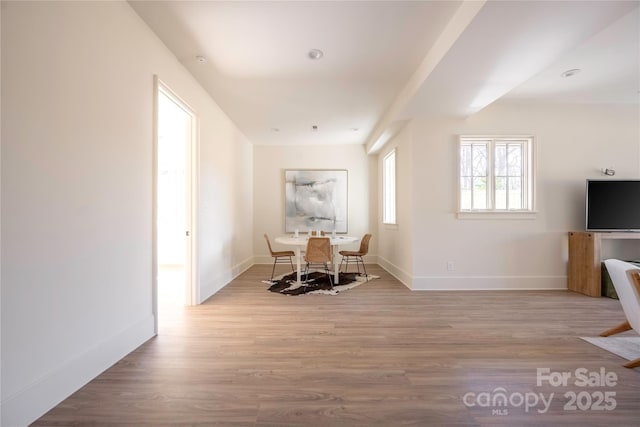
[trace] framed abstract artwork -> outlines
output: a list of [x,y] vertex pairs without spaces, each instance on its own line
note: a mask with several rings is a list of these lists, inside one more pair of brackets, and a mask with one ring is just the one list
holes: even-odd
[[320,230],[329,232],[346,233],[348,229],[347,203],[348,175],[348,170],[285,170],[285,231],[289,233],[295,231],[306,232],[310,230]]

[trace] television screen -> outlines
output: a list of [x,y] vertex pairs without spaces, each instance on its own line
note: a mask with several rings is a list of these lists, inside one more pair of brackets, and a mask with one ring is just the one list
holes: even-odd
[[586,197],[586,231],[640,231],[640,180],[587,180]]

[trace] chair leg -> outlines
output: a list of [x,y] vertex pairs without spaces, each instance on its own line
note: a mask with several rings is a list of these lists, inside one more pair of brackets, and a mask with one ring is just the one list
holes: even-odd
[[342,257],[339,268],[338,269],[339,273],[341,271],[343,262],[345,258],[343,255]]
[[350,257],[348,256],[343,256],[343,260],[345,261],[345,268],[344,273],[348,273],[348,269],[349,261]]
[[273,269],[272,267],[272,272],[271,276],[270,281],[273,281],[273,278],[275,270],[276,262],[277,262],[277,258],[274,259]]
[[631,368],[640,367],[640,358],[633,360],[623,365],[626,368]]
[[626,321],[610,329],[605,331],[600,334],[601,337],[606,337],[619,333],[626,331],[631,330],[631,327],[628,321]]
[[295,269],[293,265],[291,256],[289,256],[289,260],[291,265],[292,271],[293,272],[295,272]]
[[331,275],[328,267],[326,263],[324,265],[325,269],[325,273],[326,273],[329,279],[330,283],[330,289],[333,289],[333,283]]
[[305,268],[305,272],[304,275],[305,277],[304,284],[305,287],[308,282],[309,266],[309,264],[307,261]]
[[[348,266],[351,261],[352,263],[351,258],[352,258],[351,256],[347,256],[345,271],[346,274],[348,271]],[[356,265],[358,269],[358,273],[359,271],[359,269],[357,263],[357,259],[356,261]]]
[[366,266],[365,265],[362,257],[360,255],[359,257],[357,257],[361,260],[360,261],[362,264],[365,275],[366,281],[368,281],[368,275],[366,270]]

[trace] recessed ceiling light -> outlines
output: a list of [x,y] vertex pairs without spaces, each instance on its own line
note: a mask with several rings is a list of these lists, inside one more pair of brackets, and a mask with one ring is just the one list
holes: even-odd
[[318,130],[318,126],[316,125],[312,125],[312,131],[316,132]]
[[271,130],[273,132],[279,132],[280,130],[280,129],[276,127],[272,127]]
[[207,62],[207,60],[204,56],[198,55],[196,56],[195,57],[195,58],[198,62],[203,63]]
[[311,49],[308,53],[308,57],[312,60],[318,60],[322,58],[324,54],[322,53],[324,52],[319,49]]
[[562,73],[561,76],[566,78],[567,77],[571,77],[579,73],[580,73],[581,70],[579,69],[571,69]]

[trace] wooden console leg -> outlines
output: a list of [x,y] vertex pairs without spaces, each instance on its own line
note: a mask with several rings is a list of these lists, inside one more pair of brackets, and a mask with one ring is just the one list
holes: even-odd
[[606,337],[619,333],[626,331],[631,330],[631,327],[628,321],[627,321],[620,324],[615,327],[605,331],[600,334],[601,337]]
[[623,365],[626,368],[631,368],[640,367],[640,358],[633,360]]

